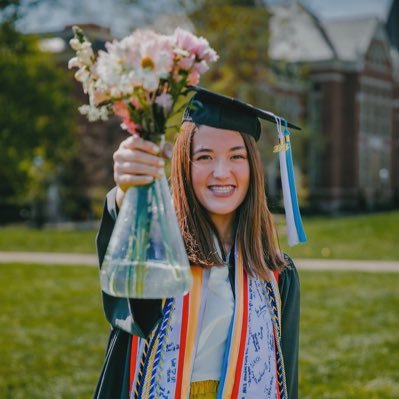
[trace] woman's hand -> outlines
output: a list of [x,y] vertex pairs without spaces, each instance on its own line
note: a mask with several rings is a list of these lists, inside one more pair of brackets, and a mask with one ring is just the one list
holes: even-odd
[[[114,179],[118,188],[116,196],[116,201],[119,208],[121,206],[126,190],[130,187],[148,184],[163,174],[163,169],[165,165],[165,161],[160,157],[160,148],[151,142],[147,141],[135,136],[131,136],[122,142],[117,150],[113,155],[114,163]],[[171,149],[168,146],[163,152],[166,157],[170,157]]]

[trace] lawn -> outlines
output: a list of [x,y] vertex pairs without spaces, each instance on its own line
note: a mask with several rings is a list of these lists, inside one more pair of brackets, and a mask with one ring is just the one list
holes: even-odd
[[[5,399],[87,399],[91,397],[102,364],[107,337],[108,327],[103,318],[100,300],[97,268],[72,266],[42,266],[10,264],[0,266],[0,301],[2,305],[0,337],[0,398]],[[396,312],[399,307],[399,274],[311,272],[301,272],[302,304],[300,366],[300,399],[390,399],[399,397],[399,319]]]
[[[285,235],[284,217],[277,215],[276,219],[280,233],[282,249],[294,258],[365,259],[390,260],[399,260],[399,247],[398,243],[399,231],[399,211],[358,216],[334,217],[304,217],[304,225],[308,239],[308,243],[288,248]],[[61,229],[47,229],[39,230],[12,226],[0,228],[0,251],[37,251],[87,253],[95,253],[95,230]]]
[[95,241],[96,231],[93,229],[62,229],[55,228],[37,229],[20,226],[3,226],[0,230],[0,251],[11,251],[56,252],[87,253],[95,253]]
[[[398,243],[399,231],[399,211],[365,215],[340,217],[304,217],[304,224],[308,239],[308,243],[289,248],[286,242],[284,219],[281,215],[277,215],[276,219],[280,233],[282,249],[294,258],[366,259],[387,260],[399,260],[399,247]],[[85,253],[95,253],[95,230],[61,229],[47,229],[39,230],[12,226],[0,228],[0,251],[39,251]]]
[[311,258],[375,260],[399,260],[399,211],[388,212],[365,215],[338,217],[319,217],[315,218],[311,217],[304,218],[304,225],[308,240],[306,244],[298,245],[294,247],[288,247],[284,234],[282,235],[281,244],[284,250],[294,258]]
[[340,272],[301,272],[301,290],[302,294],[300,358],[300,399],[388,399],[399,398],[399,319],[398,315],[399,303],[398,289],[399,285],[399,274],[385,274]]
[[94,385],[102,364],[107,338],[108,327],[103,317],[100,298],[97,270],[86,266],[79,267],[65,266],[42,266],[11,264],[0,266],[0,301],[1,305],[0,322],[2,326],[0,333],[0,399],[7,399],[68,399],[91,398]]

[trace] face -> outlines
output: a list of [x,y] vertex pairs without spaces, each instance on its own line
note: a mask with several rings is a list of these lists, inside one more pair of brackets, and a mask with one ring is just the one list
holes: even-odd
[[237,209],[243,201],[247,193],[250,179],[250,172],[247,152],[243,138],[239,132],[201,125],[194,135],[192,143],[192,156],[191,175],[194,192],[198,200],[207,211],[214,222],[222,220],[232,220]]

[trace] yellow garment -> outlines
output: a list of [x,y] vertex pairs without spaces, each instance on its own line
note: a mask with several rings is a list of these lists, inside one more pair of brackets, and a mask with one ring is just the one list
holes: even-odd
[[216,399],[218,386],[219,385],[219,381],[209,380],[205,381],[202,381],[192,382],[190,388],[190,399]]

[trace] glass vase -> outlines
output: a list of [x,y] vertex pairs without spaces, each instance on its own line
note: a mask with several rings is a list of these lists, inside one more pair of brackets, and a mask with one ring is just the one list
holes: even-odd
[[166,298],[182,295],[190,289],[192,280],[189,263],[175,213],[166,177],[164,175],[149,185],[128,188],[126,193],[108,246],[101,270],[101,288],[108,294],[116,297],[139,298]]

